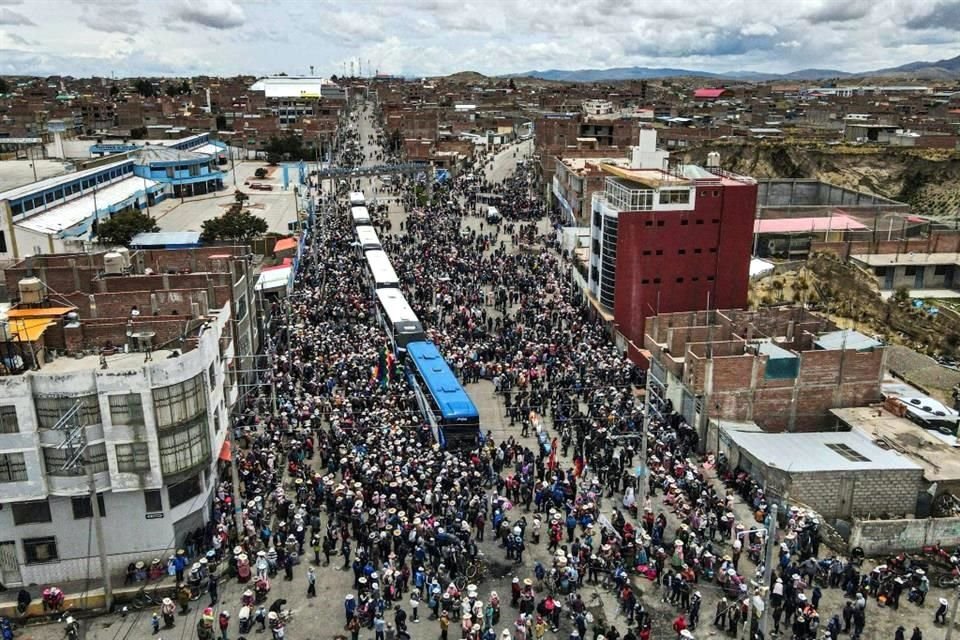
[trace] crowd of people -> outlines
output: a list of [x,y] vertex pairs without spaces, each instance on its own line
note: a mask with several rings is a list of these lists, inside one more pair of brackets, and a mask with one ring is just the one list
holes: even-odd
[[[486,380],[503,405],[502,419],[516,434],[498,439],[488,430],[469,451],[445,451],[436,443],[377,318],[345,203],[322,213],[300,265],[291,299],[275,303],[270,324],[271,369],[233,427],[240,446],[235,455],[243,507],[239,529],[235,526],[230,484],[222,483],[205,536],[213,553],[186,572],[200,571],[215,607],[219,566],[251,584],[238,605],[241,632],[257,623],[281,640],[290,614],[280,598],[266,608],[271,578],[294,580],[297,566],[314,594],[319,572],[340,569],[352,573],[352,589],[343,599],[343,631],[356,640],[366,628],[379,640],[410,638],[413,624],[429,621],[443,640],[452,632],[470,640],[541,640],[547,631],[596,640],[646,640],[665,637],[692,638],[703,624],[705,594],[716,603],[705,622],[733,637],[746,625],[752,638],[760,637],[760,616],[769,587],[773,634],[803,640],[848,633],[855,640],[865,632],[869,587],[852,564],[840,560],[839,578],[820,585],[818,523],[813,513],[787,512],[767,585],[762,551],[771,515],[762,488],[752,486],[745,496],[712,480],[716,460],[696,458],[697,433],[665,403],[650,422],[648,460],[640,460],[639,437],[643,425],[642,374],[619,353],[570,282],[571,256],[561,252],[552,229],[538,224],[549,215],[536,195],[535,167],[523,165],[501,184],[459,179],[434,187],[433,201],[423,206],[407,194],[405,223],[378,229],[409,302],[469,392]],[[827,587],[848,588],[849,606],[821,624],[820,597]],[[479,191],[497,194],[502,221],[489,223],[474,203]],[[586,590],[610,590],[620,610],[602,612]],[[213,630],[213,609],[197,625],[202,640]],[[636,579],[650,582],[645,600],[634,586]],[[741,498],[747,497],[749,517],[736,516]],[[636,496],[642,480],[646,499]],[[413,193],[410,183],[398,195]]]

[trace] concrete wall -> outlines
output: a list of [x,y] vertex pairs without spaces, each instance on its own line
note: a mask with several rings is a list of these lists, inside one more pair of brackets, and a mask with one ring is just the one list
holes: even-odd
[[798,206],[820,206],[825,205],[846,206],[895,205],[899,203],[882,197],[841,187],[812,179],[758,180],[757,207]]
[[905,551],[917,551],[925,545],[938,543],[947,548],[960,544],[960,517],[945,518],[880,520],[856,520],[852,526],[849,542],[850,547],[862,547],[867,555],[880,555]]

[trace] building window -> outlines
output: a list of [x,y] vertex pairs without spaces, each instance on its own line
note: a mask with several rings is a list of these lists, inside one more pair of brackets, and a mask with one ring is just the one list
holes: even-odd
[[111,422],[116,425],[125,425],[142,426],[144,423],[142,400],[140,394],[109,395],[109,403],[111,418]]
[[934,275],[941,276],[946,275],[948,269],[947,265],[937,265],[934,269]]
[[641,280],[641,284],[645,284],[643,285],[649,284],[650,280],[645,278]]
[[[90,498],[87,494],[87,496],[76,496],[71,498],[73,517],[75,519],[84,519],[93,517]],[[97,500],[98,508],[100,517],[106,517],[106,512],[104,502],[103,494],[97,494]]]
[[59,560],[56,538],[52,536],[46,537],[23,539],[24,555],[27,564],[38,564],[42,563],[55,562]]
[[147,513],[163,512],[162,495],[160,490],[144,490],[145,509]]
[[201,494],[202,490],[201,481],[201,474],[198,473],[178,483],[170,485],[168,492],[171,509]]
[[117,469],[121,472],[135,472],[148,471],[150,468],[150,461],[148,445],[146,443],[139,442],[135,443],[117,444],[115,448],[117,463]]
[[4,406],[0,406],[0,434],[4,434],[19,433],[19,425],[16,407],[12,405],[6,405]]
[[160,430],[176,426],[188,421],[205,411],[206,407],[205,393],[203,388],[202,373],[181,383],[154,389],[152,393],[156,415],[157,426]]
[[720,219],[716,218],[713,218],[711,222],[713,223],[711,224],[718,224],[720,223]]
[[690,190],[666,190],[659,193],[659,204],[688,204],[690,201]]
[[681,226],[688,226],[689,224],[689,220],[684,219],[680,221]]
[[717,253],[717,251],[716,247],[712,247],[709,249],[709,253]]
[[4,253],[7,252],[7,246],[6,239],[4,231],[0,231],[0,253]]
[[692,283],[693,282],[697,282],[699,281],[699,277],[694,276],[694,277],[691,278]]
[[649,226],[647,227],[653,226],[653,222],[652,220],[649,220],[645,221],[645,226]]
[[90,395],[71,397],[49,397],[39,396],[34,399],[38,422],[40,428],[52,428],[58,423],[62,416],[68,412],[77,401],[81,402],[79,417],[82,425],[100,424],[101,420],[98,397],[95,393]]
[[207,414],[203,413],[191,421],[174,429],[169,429],[159,434],[159,445],[162,473],[166,476],[177,474],[209,462],[210,458],[210,444]]
[[663,250],[659,250],[659,249],[655,251],[655,255],[660,256],[664,255],[663,254]]
[[13,482],[19,482],[28,480],[24,455],[23,453],[5,453],[0,455],[0,483]]
[[665,221],[663,220],[658,220],[656,224],[657,224],[657,227],[661,227],[665,226]]
[[699,219],[695,221],[696,226],[697,225],[703,225],[704,223],[705,222],[701,219]]
[[11,505],[15,525],[21,525],[39,523],[48,523],[52,521],[51,512],[48,500],[43,500],[15,503]]
[[73,475],[73,473],[63,468],[71,458],[70,452],[67,448],[62,449],[52,448],[44,448],[42,449],[45,468],[48,475],[59,476]]
[[684,255],[686,254],[686,250],[684,249],[679,249],[678,252],[679,255]]
[[661,279],[659,278],[654,278],[653,281],[654,284],[659,284],[661,283]]
[[652,254],[651,250],[644,250],[641,255],[648,256]]
[[682,283],[684,282],[684,278],[682,277],[677,277],[676,279],[676,283]]
[[237,301],[237,321],[242,321],[246,317],[247,313],[247,305],[245,296],[241,296]]
[[712,276],[707,276],[706,279],[708,281],[714,281],[715,277],[711,275]]
[[209,387],[211,390],[215,388],[216,384],[215,362],[212,362],[208,369],[208,377]]
[[697,248],[695,249],[694,250],[694,254],[701,254],[703,249]]
[[917,268],[914,266],[909,266],[904,268],[904,275],[907,276],[915,276],[916,274]]

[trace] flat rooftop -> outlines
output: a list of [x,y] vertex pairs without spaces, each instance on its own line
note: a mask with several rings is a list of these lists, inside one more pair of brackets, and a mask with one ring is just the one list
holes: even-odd
[[956,438],[952,437],[954,443],[950,444],[933,432],[917,425],[905,418],[901,418],[879,407],[860,407],[856,408],[831,409],[831,413],[854,430],[849,433],[857,434],[864,439],[882,442],[890,448],[889,452],[900,457],[909,459],[924,470],[924,477],[929,482],[952,481],[960,479],[960,458],[956,446]]
[[788,218],[758,219],[754,221],[754,233],[791,233],[845,231],[866,231],[870,229],[855,219],[845,215],[836,215],[832,216]]
[[841,432],[789,433],[761,433],[741,431],[724,428],[725,432],[737,447],[768,466],[792,473],[803,473],[831,471],[899,470],[923,468],[908,457],[897,452],[879,447],[866,435],[858,431]]
[[37,159],[34,163],[36,170],[36,181],[34,175],[34,169],[27,160],[10,160],[0,161],[0,193],[9,191],[32,184],[35,182],[67,174],[68,170],[65,162],[58,160],[49,160]]
[[851,255],[852,259],[870,266],[911,265],[927,266],[948,265],[960,263],[960,253],[887,253],[883,254],[857,254]]
[[[100,355],[96,354],[78,358],[69,356],[60,356],[49,362],[44,362],[38,373],[43,374],[54,374],[59,375],[101,368]],[[107,368],[119,370],[140,369],[145,363],[146,354],[142,352],[131,352],[129,353],[119,353],[106,356]],[[154,361],[166,359],[173,354],[175,350],[158,349],[151,352],[151,356]],[[181,349],[179,353],[184,353]]]

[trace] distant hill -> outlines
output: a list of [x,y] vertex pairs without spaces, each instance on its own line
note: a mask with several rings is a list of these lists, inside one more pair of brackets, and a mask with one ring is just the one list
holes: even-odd
[[870,73],[874,75],[909,76],[919,78],[942,79],[955,79],[960,78],[960,55],[953,58],[940,60],[935,62],[920,61],[910,63],[896,67],[877,70]]
[[692,69],[651,67],[621,67],[605,69],[590,69],[564,70],[554,69],[513,74],[509,77],[530,77],[561,82],[602,82],[620,80],[633,80],[675,77],[700,77],[710,79],[727,79],[759,82],[779,79],[792,80],[812,80],[874,76],[906,76],[919,79],[960,79],[960,56],[934,62],[918,61],[894,67],[862,72],[851,72],[833,69],[808,68],[781,74],[741,70],[718,73]]

